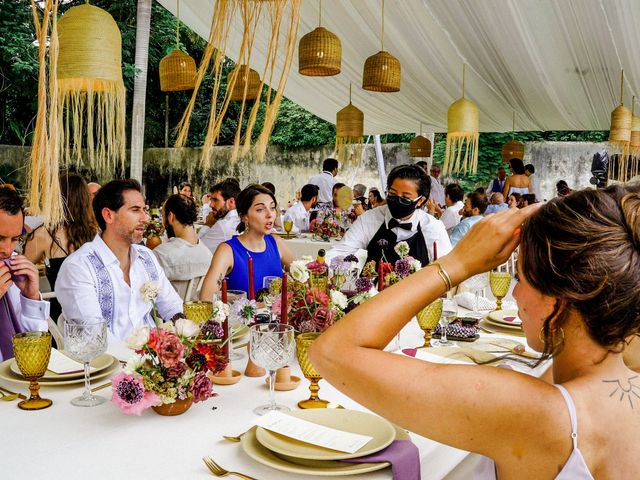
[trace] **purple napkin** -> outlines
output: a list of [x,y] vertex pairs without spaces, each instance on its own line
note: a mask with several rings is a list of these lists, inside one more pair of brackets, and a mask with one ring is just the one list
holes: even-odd
[[11,273],[12,281],[14,282],[19,281],[23,281],[27,278],[26,277],[25,275],[15,275],[13,272],[13,266],[10,258],[6,258],[2,260],[9,269],[10,269]]
[[407,349],[402,349],[402,353],[403,353],[408,356],[415,357],[417,353],[417,348],[405,348]]
[[392,478],[395,480],[421,480],[421,475],[419,449],[409,440],[395,440],[389,446],[382,450],[371,455],[350,459],[346,459],[341,461],[352,463],[383,462],[389,462],[392,466]]

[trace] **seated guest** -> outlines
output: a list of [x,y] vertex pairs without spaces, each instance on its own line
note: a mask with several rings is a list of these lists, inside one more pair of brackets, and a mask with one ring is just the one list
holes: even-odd
[[460,239],[470,230],[473,225],[482,219],[488,205],[487,197],[483,193],[473,192],[467,195],[462,212],[463,219],[452,230],[450,236],[452,246],[455,246]]
[[[280,209],[277,209],[276,216],[276,218],[274,222],[274,230],[280,230],[280,232],[283,228],[282,221],[282,215]],[[274,184],[270,182],[263,182],[261,185],[268,189],[272,192],[275,197],[276,194],[276,189]]]
[[178,193],[184,195],[193,199],[192,186],[189,182],[181,182],[179,185],[178,189]]
[[86,243],[67,257],[60,269],[55,288],[56,296],[62,307],[62,313],[66,319],[83,320],[102,319],[106,322],[110,338],[123,341],[131,331],[138,327],[155,325],[151,313],[153,304],[142,296],[141,288],[149,282],[156,282],[159,292],[154,304],[160,317],[167,321],[183,316],[182,300],[170,284],[152,252],[147,248],[139,244],[142,239],[147,219],[145,204],[140,185],[135,179],[110,181],[98,191],[93,202],[94,214],[102,233],[95,236],[94,240]]
[[517,193],[513,193],[509,195],[508,200],[508,208],[518,208],[521,196],[521,195]]
[[353,198],[355,201],[359,201],[362,206],[366,205],[366,200],[365,194],[366,190],[366,186],[362,184],[355,184],[353,187]]
[[[499,212],[478,223],[439,264],[424,268],[351,311],[314,341],[307,354],[320,375],[353,400],[398,426],[447,445],[484,456],[474,478],[596,479],[637,479],[639,472],[637,449],[629,446],[640,443],[639,386],[637,374],[623,363],[629,338],[637,337],[640,327],[640,274],[640,195],[619,186],[605,190],[583,190],[545,204]],[[493,269],[507,260],[519,243],[518,278],[514,292],[527,343],[546,358],[553,357],[550,382],[509,369],[484,366],[438,364],[382,351],[397,333],[422,309],[467,278]]]
[[14,189],[0,187],[0,361],[6,360],[14,356],[12,342],[14,334],[29,331],[48,331],[47,319],[49,315],[49,302],[42,301],[39,292],[39,274],[37,268],[25,256],[15,255],[14,251],[24,231],[24,213],[22,200]]
[[560,180],[556,183],[557,195],[560,197],[562,197],[570,195],[573,191],[568,185],[566,181],[564,180]]
[[519,208],[523,208],[529,205],[536,203],[536,198],[534,194],[524,194],[523,196],[522,194],[519,204]]
[[457,184],[448,184],[445,188],[445,204],[447,208],[445,209],[440,218],[448,232],[450,232],[460,221],[463,215],[459,212],[464,208],[463,198],[464,200],[464,190]]
[[332,186],[332,206],[333,210],[339,213],[343,210],[338,206],[338,193],[340,189],[346,186],[344,183],[338,182]]
[[221,244],[216,251],[206,276],[200,295],[200,300],[211,300],[214,293],[220,291],[222,279],[228,276],[227,288],[248,292],[248,257],[253,259],[254,284],[256,291],[263,287],[263,279],[267,276],[282,276],[284,266],[286,269],[295,258],[284,241],[278,235],[271,235],[277,204],[275,197],[272,192],[261,185],[249,185],[237,197],[237,209],[240,220],[238,230],[241,234]]
[[199,240],[193,225],[197,218],[197,209],[193,198],[179,194],[173,194],[163,204],[163,222],[168,239],[153,250],[156,257],[166,276],[183,299],[190,280],[204,276],[207,271],[213,255],[209,249]]
[[368,205],[368,209],[372,209],[385,204],[385,201],[377,187],[369,187],[368,201],[369,201]]
[[504,202],[504,198],[501,192],[493,192],[490,197],[490,203],[485,211],[485,215],[487,215],[508,209],[510,207]]
[[310,210],[316,206],[318,197],[318,186],[311,184],[302,186],[300,200],[287,210],[283,217],[283,222],[289,220],[293,222],[293,231],[309,231],[309,224]]
[[328,251],[328,257],[343,256],[354,254],[360,249],[366,249],[368,253],[367,261],[372,260],[378,261],[384,257],[388,262],[394,262],[399,258],[394,249],[395,245],[401,241],[408,242],[410,249],[410,255],[426,266],[433,258],[433,245],[436,240],[438,253],[443,255],[450,251],[451,245],[444,224],[419,208],[427,201],[430,191],[429,176],[418,165],[402,165],[394,168],[389,174],[387,180],[387,205],[370,210],[358,217],[341,241]]
[[211,214],[215,219],[215,223],[208,229],[203,232],[204,226],[200,231],[199,235],[203,243],[214,253],[218,245],[228,240],[233,236],[240,221],[236,209],[236,198],[240,192],[239,182],[234,178],[228,178],[211,187],[211,200],[210,204],[212,209]]

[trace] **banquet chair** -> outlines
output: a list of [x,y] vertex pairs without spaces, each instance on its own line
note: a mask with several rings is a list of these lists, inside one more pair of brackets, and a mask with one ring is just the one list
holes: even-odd
[[53,321],[51,317],[47,318],[48,329],[51,334],[56,345],[56,348],[60,350],[64,349],[64,344],[63,335],[60,329],[57,324]]
[[204,282],[204,276],[195,277],[188,281],[173,281],[171,282],[174,287],[178,293],[182,298],[184,302],[198,300],[199,294],[200,291]]

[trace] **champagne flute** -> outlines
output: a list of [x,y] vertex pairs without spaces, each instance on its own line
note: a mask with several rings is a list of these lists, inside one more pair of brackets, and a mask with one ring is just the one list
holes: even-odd
[[496,299],[496,310],[502,310],[502,298],[506,296],[508,292],[511,280],[511,275],[509,272],[491,271],[489,277],[489,281],[491,290]]
[[441,338],[438,340],[434,340],[434,345],[440,347],[449,347],[455,345],[451,341],[447,339],[447,328],[448,324],[455,320],[457,316],[457,304],[455,300],[451,299],[442,299],[442,313],[440,318],[441,334]]
[[261,324],[255,325],[250,328],[250,358],[255,364],[269,370],[269,404],[258,406],[252,411],[258,415],[262,415],[271,411],[290,411],[288,407],[276,404],[274,396],[275,378],[276,370],[289,364],[294,352],[295,347],[294,332],[293,326],[284,324],[275,323]]
[[37,380],[44,375],[49,363],[51,348],[51,334],[48,332],[36,332],[17,333],[12,340],[14,354],[18,367],[25,378],[30,381],[29,389],[31,394],[29,399],[19,402],[18,407],[24,410],[37,410],[49,407],[53,402],[48,399],[44,399],[39,396],[39,392],[40,386]]
[[75,320],[66,320],[64,326],[64,339],[65,353],[75,360],[84,364],[85,389],[82,395],[71,400],[71,404],[75,406],[90,407],[99,405],[107,401],[104,397],[92,395],[90,386],[90,362],[97,357],[106,351],[107,345],[107,331],[106,324],[103,320],[93,319],[87,322],[73,319]]

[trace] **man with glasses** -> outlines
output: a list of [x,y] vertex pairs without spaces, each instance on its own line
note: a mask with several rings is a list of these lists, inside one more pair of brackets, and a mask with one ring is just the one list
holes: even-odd
[[430,189],[430,198],[438,204],[442,209],[445,205],[445,192],[443,187],[440,183],[439,178],[441,171],[440,166],[436,164],[433,164],[430,171],[431,174],[430,177],[431,184]]
[[328,252],[328,258],[344,255],[354,254],[360,249],[367,249],[367,260],[395,262],[399,257],[394,248],[398,243],[404,241],[409,245],[409,254],[424,265],[430,263],[434,258],[433,246],[436,242],[438,255],[443,255],[451,251],[451,244],[443,223],[421,209],[429,197],[430,185],[430,178],[423,169],[416,165],[401,165],[393,169],[389,174],[387,180],[387,204],[363,213],[354,223],[339,243]]

